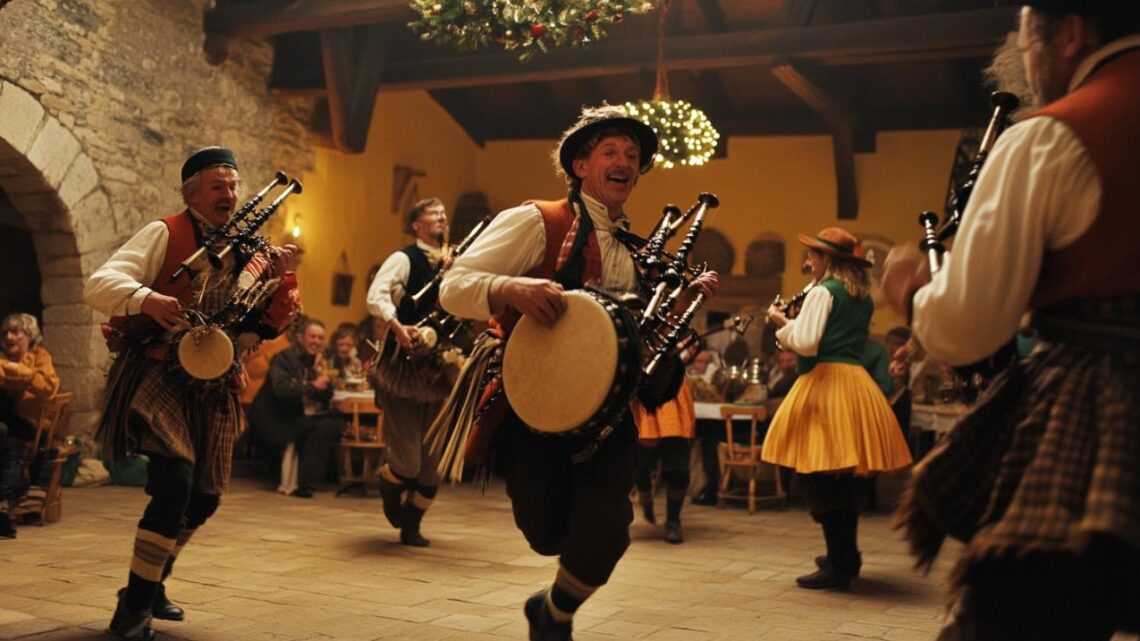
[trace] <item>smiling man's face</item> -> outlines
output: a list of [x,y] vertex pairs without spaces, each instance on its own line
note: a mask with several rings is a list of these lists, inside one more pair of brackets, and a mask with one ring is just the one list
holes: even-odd
[[577,177],[582,180],[582,191],[605,205],[610,216],[614,217],[622,212],[623,205],[630,195],[639,178],[640,150],[638,143],[630,136],[625,134],[614,134],[606,137],[599,141],[587,157],[576,159],[572,165]]

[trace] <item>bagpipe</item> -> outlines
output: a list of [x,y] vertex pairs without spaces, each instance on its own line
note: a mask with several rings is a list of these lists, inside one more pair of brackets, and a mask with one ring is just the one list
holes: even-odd
[[[527,316],[521,316],[505,340],[489,332],[480,337],[444,408],[424,439],[434,451],[441,451],[440,474],[455,480],[461,479],[465,461],[486,463],[493,434],[509,410],[534,432],[554,436],[577,437],[586,445],[575,459],[588,457],[620,419],[635,396],[650,409],[674,397],[685,377],[680,354],[700,339],[689,326],[705,298],[704,292],[690,291],[707,266],[689,264],[689,257],[709,211],[719,205],[716,196],[704,192],[686,213],[670,204],[651,234],[644,238],[620,229],[614,235],[629,250],[640,276],[641,292],[619,297],[592,287],[565,292],[566,309],[550,328]],[[687,222],[691,224],[677,251],[669,252],[665,245]]]
[[[163,358],[172,351],[182,370],[195,379],[206,381],[219,379],[230,371],[238,355],[232,336],[258,334],[263,308],[280,284],[280,277],[271,270],[274,251],[268,239],[257,233],[290,194],[302,192],[302,184],[279,171],[273,180],[233,214],[227,222],[202,237],[197,249],[180,264],[167,283],[172,283],[185,273],[191,274],[189,302],[183,301],[185,325],[168,332],[146,314],[112,317],[102,329],[112,353],[134,346],[140,347],[152,357]],[[271,190],[280,185],[287,185],[268,206],[258,209],[260,203]],[[250,342],[256,345],[259,335]]]

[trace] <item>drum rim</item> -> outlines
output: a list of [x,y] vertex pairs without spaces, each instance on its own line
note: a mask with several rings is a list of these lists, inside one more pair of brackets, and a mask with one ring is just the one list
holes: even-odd
[[[535,421],[533,416],[523,416],[530,413],[531,408],[525,408],[521,415],[516,406],[511,405],[522,422],[536,432],[546,435],[559,436],[576,434],[601,426],[595,425],[603,412],[609,407],[611,414],[615,394],[626,391],[629,373],[623,370],[623,363],[634,365],[635,369],[639,366],[637,359],[640,348],[636,333],[636,325],[627,316],[621,324],[624,328],[624,334],[618,331],[617,323],[610,326],[614,343],[613,373],[606,380],[605,390],[596,407],[579,417],[565,418],[557,423],[552,423],[544,416]],[[606,293],[592,290],[573,290],[564,294],[570,299],[581,299],[601,308],[603,312],[613,320],[615,315],[611,310],[615,308],[621,309],[621,304]],[[513,352],[512,344],[509,339],[504,347],[503,364],[503,386],[509,402],[510,394],[511,366],[507,364],[512,358],[507,355]],[[519,325],[515,325],[515,332],[519,332]],[[527,325],[536,322],[528,319]],[[516,350],[521,349],[516,341]]]
[[[233,342],[227,334],[219,328],[213,327],[206,331],[196,329],[185,332],[179,340],[177,352],[179,365],[187,374],[196,379],[208,381],[217,379],[225,375],[233,365],[234,352]],[[193,363],[188,367],[186,363],[190,359],[188,355],[196,335],[202,336],[201,340],[207,337],[215,341],[220,338],[222,342],[216,344],[220,347],[211,349],[219,349],[219,354],[222,349],[227,349],[229,353],[224,369],[219,366],[212,368],[200,367],[200,363]],[[215,375],[209,376],[206,375],[218,370]]]

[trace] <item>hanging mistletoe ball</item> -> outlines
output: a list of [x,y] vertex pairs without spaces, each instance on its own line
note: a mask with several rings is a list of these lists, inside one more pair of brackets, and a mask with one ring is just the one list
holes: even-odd
[[628,115],[649,125],[659,136],[658,152],[655,161],[658,166],[668,169],[676,165],[697,166],[705,164],[714,152],[720,136],[704,113],[684,100],[665,100],[661,101],[642,101],[638,103],[624,103],[623,108]]
[[654,8],[650,0],[411,0],[411,5],[419,17],[407,24],[425,40],[453,46],[461,51],[473,51],[499,43],[509,50],[520,50],[520,59],[526,61],[537,51],[547,52],[551,47],[587,44],[604,36],[606,26],[621,22],[626,15],[645,13]]

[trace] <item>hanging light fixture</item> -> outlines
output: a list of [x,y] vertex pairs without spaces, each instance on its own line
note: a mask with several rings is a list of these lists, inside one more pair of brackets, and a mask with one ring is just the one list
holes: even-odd
[[669,0],[659,0],[658,42],[656,68],[656,83],[652,100],[626,103],[622,107],[628,115],[649,125],[659,136],[659,147],[655,162],[660,167],[668,169],[677,165],[698,166],[705,164],[715,151],[720,135],[703,112],[685,100],[671,100],[669,96],[667,72],[665,61],[665,27]]

